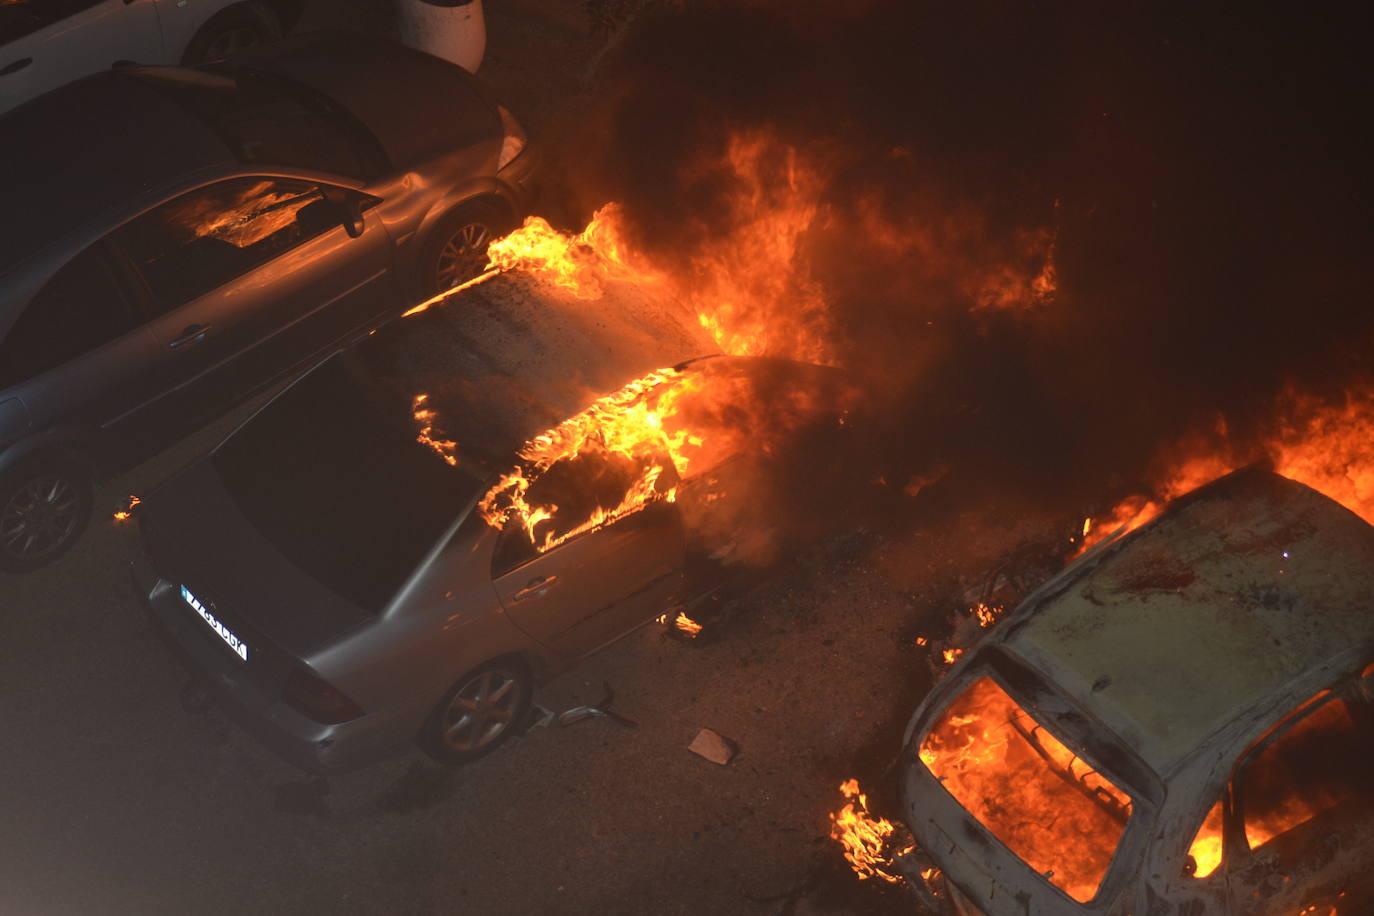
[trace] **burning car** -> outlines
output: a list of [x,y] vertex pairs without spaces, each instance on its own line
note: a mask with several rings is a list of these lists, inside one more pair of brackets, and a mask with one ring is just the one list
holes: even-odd
[[1374,781],[1369,778],[1374,732],[1374,528],[1324,495],[1266,470],[1251,468],[1233,473],[1178,500],[1154,522],[1088,552],[1040,588],[956,665],[916,712],[906,732],[902,806],[917,846],[897,860],[910,884],[931,908],[971,914],[1341,914],[1368,913],[1374,900]]
[[[649,372],[618,391],[587,402],[573,372],[595,372],[609,359],[599,343],[582,348],[594,361],[573,359],[565,323],[546,318],[543,333],[509,334],[519,316],[506,308],[490,313],[476,300],[400,320],[323,362],[269,403],[209,455],[143,498],[138,517],[146,552],[134,562],[134,582],[160,624],[220,696],[227,711],[286,758],[310,770],[345,768],[420,745],[442,763],[462,763],[489,752],[521,726],[536,683],[664,613],[687,605],[713,580],[690,574],[706,561],[690,536],[719,505],[721,480],[739,461],[729,431],[738,430],[757,451],[769,445],[748,411],[760,404],[775,429],[835,384],[831,370],[780,360],[716,356]],[[564,316],[596,328],[615,324],[605,307],[591,314],[579,303]],[[478,336],[497,336],[500,347],[478,347]],[[742,385],[751,397],[730,399]]]

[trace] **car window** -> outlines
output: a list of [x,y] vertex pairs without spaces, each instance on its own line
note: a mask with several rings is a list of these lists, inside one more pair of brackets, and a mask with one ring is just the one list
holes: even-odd
[[223,140],[237,160],[247,165],[261,164],[282,165],[331,173],[366,181],[377,177],[389,166],[378,142],[356,118],[328,99],[302,85],[262,73],[237,70],[223,65],[192,73],[153,68],[127,71],[128,75],[160,91],[208,126]]
[[1096,895],[1133,813],[1133,798],[1108,776],[1096,770],[1026,710],[991,677],[979,677],[951,701],[921,743],[918,758],[951,795],[1016,856],[1073,899],[1084,903]]
[[0,45],[15,41],[71,15],[98,5],[106,0],[0,0]]
[[112,341],[138,326],[139,320],[123,294],[110,268],[109,259],[100,245],[85,250],[57,272],[33,298],[0,342],[0,388],[20,382],[63,364]]
[[1237,780],[1238,802],[1248,848],[1274,850],[1281,862],[1302,848],[1282,841],[1286,836],[1335,809],[1369,805],[1374,799],[1374,783],[1369,778],[1369,761],[1374,758],[1374,731],[1369,703],[1332,695],[1284,727],[1245,762]]
[[325,199],[325,188],[311,183],[285,179],[251,177],[229,180],[184,194],[123,226],[112,237],[144,278],[151,294],[155,312],[161,314],[227,283],[312,238],[339,225],[336,209]]
[[291,386],[238,429],[214,452],[213,465],[240,512],[282,555],[325,586],[369,612],[379,613],[439,538],[480,491],[480,479],[448,464],[416,441],[407,413],[372,376],[353,350],[331,358]]
[[[525,501],[534,511],[528,516],[534,523],[526,525],[518,515],[503,525],[493,559],[493,576],[498,577],[544,552],[600,527],[608,511],[622,504],[632,487],[643,478],[647,463],[614,452],[598,450],[583,453],[574,458],[556,462],[530,485],[524,496]],[[653,484],[660,494],[675,486],[679,481],[666,456],[658,456],[656,461],[664,468]]]

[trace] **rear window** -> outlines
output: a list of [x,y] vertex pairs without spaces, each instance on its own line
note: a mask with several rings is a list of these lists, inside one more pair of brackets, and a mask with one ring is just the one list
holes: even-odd
[[287,558],[324,585],[363,608],[378,613],[403,584],[425,554],[476,496],[481,484],[477,477],[447,464],[441,455],[417,441],[409,404],[394,399],[376,385],[354,354],[338,354],[271,402],[220,447],[212,462],[241,512]]
[[1095,896],[1120,843],[1133,809],[1131,796],[1110,779],[1095,770],[1021,706],[994,679],[984,676],[974,681],[948,705],[920,746],[919,758],[946,790],[1016,856],[1073,899],[1084,903]]

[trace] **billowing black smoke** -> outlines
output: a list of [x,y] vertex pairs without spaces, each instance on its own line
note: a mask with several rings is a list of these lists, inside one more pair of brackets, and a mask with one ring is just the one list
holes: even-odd
[[[808,237],[811,266],[834,304],[839,357],[892,395],[884,448],[901,458],[883,472],[921,474],[936,466],[1056,499],[1111,495],[1146,484],[1155,450],[1191,431],[1215,436],[1219,418],[1240,451],[1263,431],[1284,385],[1332,396],[1374,374],[1374,308],[1370,307],[1371,198],[1365,133],[1370,84],[1363,45],[1371,31],[1354,5],[1264,5],[961,2],[682,0],[641,18],[601,72],[602,107],[579,146],[591,160],[577,188],[587,206],[620,200],[637,241],[659,259],[686,258],[727,225],[730,175],[698,166],[719,157],[733,131],[763,126],[826,166],[827,221]],[[1049,300],[1005,308],[980,307],[968,278],[1024,257],[1027,237],[1053,241],[1057,288]],[[919,246],[874,245],[859,210],[921,238]]]

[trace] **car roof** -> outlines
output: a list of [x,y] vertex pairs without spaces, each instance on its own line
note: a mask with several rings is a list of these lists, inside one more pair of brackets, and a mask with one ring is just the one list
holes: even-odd
[[0,221],[0,273],[41,251],[92,218],[111,209],[126,206],[156,186],[199,171],[234,164],[229,150],[211,131],[153,88],[114,71],[89,76],[49,92],[0,116],[0,175],[4,175],[7,218]]
[[1276,717],[1305,696],[1290,696],[1312,672],[1337,660],[1355,646],[1374,651],[1374,528],[1334,501],[1305,486],[1263,469],[1253,468],[1234,473],[1177,501],[1164,515],[1083,562],[1090,570],[1007,621],[1000,641],[1078,701],[1088,713],[1121,737],[1160,775],[1169,774],[1218,731],[1252,710],[1267,709]]
[[309,87],[342,106],[368,128],[382,146],[393,168],[406,168],[424,160],[501,136],[501,117],[476,78],[457,65],[389,40],[350,31],[324,30],[303,33],[244,52],[230,60],[230,69],[262,70]]
[[456,453],[463,460],[489,471],[507,470],[516,450],[532,438],[587,407],[591,402],[651,372],[719,351],[685,309],[669,305],[627,282],[608,283],[604,300],[592,303],[518,270],[496,277],[413,316],[396,319],[359,344],[351,357],[365,361],[369,374],[399,400],[427,394],[426,408],[436,411],[438,432],[457,443]]

